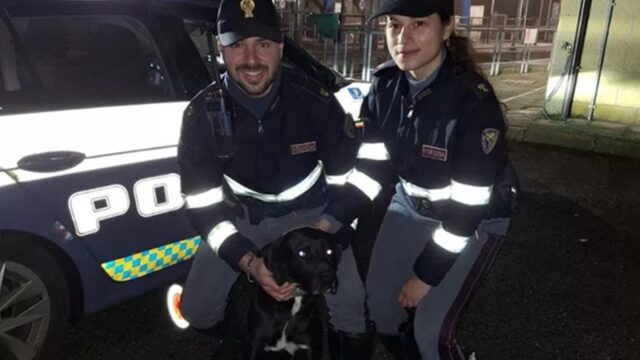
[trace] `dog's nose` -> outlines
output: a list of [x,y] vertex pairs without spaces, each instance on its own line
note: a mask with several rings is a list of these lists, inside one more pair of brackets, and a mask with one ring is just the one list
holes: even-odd
[[331,270],[327,269],[325,270],[321,270],[319,273],[320,277],[325,280],[330,280],[332,277],[333,279],[334,274]]

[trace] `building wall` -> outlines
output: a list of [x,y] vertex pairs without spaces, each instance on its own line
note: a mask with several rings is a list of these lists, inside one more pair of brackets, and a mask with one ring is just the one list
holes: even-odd
[[[494,9],[495,13],[508,15],[510,17],[517,17],[518,0],[511,0],[507,1],[503,0],[496,0],[494,3]],[[490,15],[491,6],[492,0],[471,0],[471,5],[485,5],[486,16]],[[536,12],[538,8],[537,3],[541,0],[530,0],[535,3],[530,7],[532,8],[536,5]]]
[[[640,0],[617,0],[613,15],[600,84],[597,93],[594,120],[603,120],[636,125],[640,125],[640,85],[640,19],[636,18],[640,11]],[[593,0],[587,30],[587,35],[579,72],[571,117],[586,118],[589,105],[596,90],[596,75],[597,63],[605,29],[606,17],[609,2],[604,0]],[[566,77],[562,77],[568,53],[560,48],[563,42],[573,43],[579,14],[580,0],[563,0],[560,20],[547,90],[548,97],[559,83],[561,85],[547,106],[547,111],[553,114],[560,114],[566,87]]]

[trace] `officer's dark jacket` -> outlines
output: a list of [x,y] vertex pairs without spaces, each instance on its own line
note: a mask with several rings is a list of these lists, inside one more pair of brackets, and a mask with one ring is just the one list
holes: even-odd
[[211,120],[211,101],[215,100],[217,86],[213,84],[197,95],[185,110],[178,152],[182,189],[189,218],[194,227],[219,256],[235,269],[241,257],[248,251],[257,251],[254,244],[238,232],[234,224],[235,216],[244,216],[245,212],[257,217],[252,222],[260,221],[264,217],[278,217],[295,210],[323,205],[330,199],[324,213],[343,224],[350,224],[355,217],[364,195],[354,186],[346,182],[347,175],[354,166],[359,145],[352,118],[346,116],[336,99],[316,82],[287,68],[283,68],[280,88],[271,105],[262,119],[258,119],[230,96],[224,96],[232,113],[237,153],[228,159],[217,155]]
[[498,102],[491,86],[481,77],[460,67],[447,55],[434,81],[412,99],[406,75],[392,62],[383,65],[375,72],[373,85],[363,104],[361,116],[365,122],[364,142],[359,152],[357,168],[375,179],[384,187],[397,179],[415,207],[421,214],[442,221],[442,226],[432,234],[425,233],[429,238],[426,246],[414,265],[415,274],[429,285],[437,285],[444,276],[477,228],[482,219],[499,216],[492,208],[491,203],[497,178],[507,162],[504,119]]

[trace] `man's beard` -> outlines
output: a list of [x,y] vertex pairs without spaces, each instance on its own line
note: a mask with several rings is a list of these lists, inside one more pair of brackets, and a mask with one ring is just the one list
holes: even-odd
[[249,95],[258,97],[264,95],[268,90],[272,84],[275,77],[275,72],[268,74],[264,81],[256,84],[249,83],[242,80],[242,75],[239,75],[244,71],[250,71],[254,70],[268,72],[269,70],[267,66],[262,65],[254,66],[245,65],[241,65],[236,68],[236,72],[238,75],[238,79],[234,79],[239,86],[244,91]]

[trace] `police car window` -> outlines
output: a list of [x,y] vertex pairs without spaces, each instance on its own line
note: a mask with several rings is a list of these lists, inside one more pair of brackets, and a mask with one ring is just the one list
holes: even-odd
[[[128,16],[99,16],[13,17],[11,23],[0,26],[0,63],[3,82],[0,94],[0,104],[4,114],[89,107],[124,105],[173,100],[174,94],[152,38],[138,20]],[[17,34],[16,40],[7,26],[12,26]]]
[[186,30],[197,49],[201,58],[205,64],[210,76],[213,78],[213,72],[211,64],[212,58],[211,54],[213,45],[208,41],[215,41],[215,35],[208,29],[211,29],[213,25],[202,21],[185,19],[184,24]]
[[[9,30],[4,21],[0,21],[0,96],[1,96],[7,92],[19,89],[17,82],[17,75],[14,67],[10,66],[10,64],[15,64],[16,52],[12,50],[13,46],[12,43],[12,39],[9,35]],[[0,103],[0,115],[7,108],[6,104],[9,99],[4,99],[6,100]],[[2,99],[5,97],[0,97]]]

